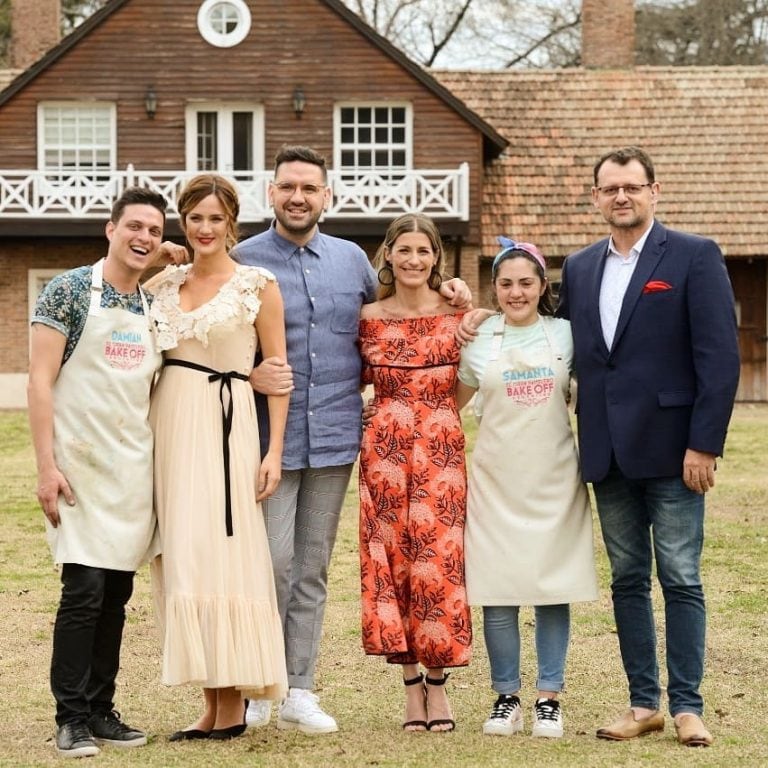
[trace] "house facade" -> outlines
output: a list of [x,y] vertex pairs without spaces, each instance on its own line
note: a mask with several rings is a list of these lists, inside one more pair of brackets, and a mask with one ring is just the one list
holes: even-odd
[[723,249],[736,296],[742,364],[739,400],[767,401],[768,240],[763,223],[768,205],[768,67],[656,68],[634,67],[634,9],[632,0],[583,0],[583,68],[492,72],[426,72],[365,25],[338,0],[112,0],[65,39],[58,42],[59,0],[13,0],[13,69],[0,77],[0,160],[0,297],[5,312],[0,337],[0,407],[24,406],[29,341],[28,322],[38,290],[54,273],[98,259],[105,251],[104,224],[112,201],[129,184],[153,185],[172,201],[166,235],[181,237],[173,204],[186,178],[201,170],[217,170],[235,179],[242,196],[241,233],[264,230],[271,218],[265,197],[274,154],[283,143],[306,143],[325,153],[331,167],[332,205],[322,224],[323,231],[356,240],[372,255],[392,217],[418,209],[435,218],[448,243],[448,270],[465,278],[482,305],[488,298],[490,264],[499,233],[536,242],[548,256],[553,283],[566,255],[605,235],[605,224],[591,203],[592,165],[606,150],[629,144],[641,144],[653,156],[662,190],[657,216],[666,225],[715,238]]
[[174,202],[186,179],[202,170],[217,170],[236,180],[241,196],[241,233],[261,232],[271,220],[266,194],[274,155],[283,143],[309,144],[325,154],[330,164],[333,202],[321,225],[325,232],[353,239],[373,254],[390,220],[404,211],[422,211],[436,220],[448,243],[448,269],[477,288],[483,177],[487,160],[499,154],[507,141],[432,77],[359,20],[338,0],[214,0],[112,0],[63,40],[46,50],[51,30],[41,20],[59,17],[59,0],[13,0],[13,66],[22,72],[0,94],[0,300],[5,308],[0,355],[0,407],[23,406],[28,362],[28,322],[39,288],[57,272],[99,259],[105,252],[104,227],[113,199],[130,184],[151,185],[172,202],[166,235],[180,236]]

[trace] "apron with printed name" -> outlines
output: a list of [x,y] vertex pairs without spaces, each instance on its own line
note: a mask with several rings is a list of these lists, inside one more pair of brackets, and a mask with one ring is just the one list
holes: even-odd
[[468,504],[465,534],[465,564],[468,599],[471,605],[549,605],[596,599],[598,595],[594,561],[591,511],[587,491],[579,472],[577,451],[567,408],[570,375],[544,317],[537,320],[547,343],[530,348],[501,349],[505,328],[503,313],[492,341],[490,356],[479,386],[484,405],[468,478]]
[[102,308],[103,264],[103,259],[93,266],[90,306],[82,334],[71,356],[61,368],[54,389],[54,452],[57,465],[67,479],[75,497],[75,505],[70,507],[60,494],[59,501],[60,524],[55,528],[46,521],[48,539],[55,563],[71,563],[123,571],[133,571],[159,551],[153,502],[153,436],[148,422],[149,398],[152,380],[161,363],[161,357],[155,347],[146,298],[140,289],[144,315],[135,315],[124,308]]

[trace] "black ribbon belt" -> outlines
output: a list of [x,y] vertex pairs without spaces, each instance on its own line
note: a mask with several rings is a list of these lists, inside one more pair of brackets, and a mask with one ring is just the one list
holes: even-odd
[[[226,533],[228,537],[233,536],[233,529],[231,503],[230,470],[230,453],[229,440],[231,432],[233,417],[233,404],[231,383],[232,379],[248,381],[248,376],[234,371],[222,372],[188,361],[179,359],[166,359],[163,366],[179,366],[209,374],[207,379],[212,383],[220,380],[220,389],[219,394],[222,411],[223,453],[225,496],[225,519]],[[226,387],[228,394],[228,403],[225,407],[224,398],[224,391]]]

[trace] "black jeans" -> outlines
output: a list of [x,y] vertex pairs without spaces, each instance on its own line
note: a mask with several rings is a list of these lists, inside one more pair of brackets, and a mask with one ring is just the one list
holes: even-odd
[[85,721],[91,713],[106,714],[112,710],[125,614],[125,606],[132,593],[134,573],[68,563],[63,565],[61,576],[62,592],[54,629],[50,680],[52,692],[57,704],[56,723],[60,726],[69,722]]

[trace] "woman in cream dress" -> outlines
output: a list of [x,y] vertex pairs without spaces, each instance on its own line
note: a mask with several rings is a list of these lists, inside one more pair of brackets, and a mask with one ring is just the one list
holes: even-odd
[[282,699],[287,689],[283,639],[260,500],[272,493],[280,480],[282,445],[288,397],[269,397],[270,437],[268,453],[260,458],[254,399],[248,379],[257,345],[268,355],[286,356],[282,302],[274,277],[264,269],[236,265],[227,253],[236,240],[237,195],[232,185],[220,176],[202,175],[191,180],[177,201],[183,229],[195,256],[192,265],[170,266],[147,284],[155,296],[151,311],[165,363],[153,396],[150,416],[155,435],[155,499],[163,554],[152,568],[156,600],[163,637],[162,681],[168,685],[195,684],[204,687],[205,709],[195,723],[170,737],[175,741],[194,739],[229,739],[245,732],[243,696]]

